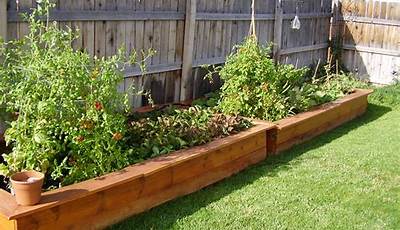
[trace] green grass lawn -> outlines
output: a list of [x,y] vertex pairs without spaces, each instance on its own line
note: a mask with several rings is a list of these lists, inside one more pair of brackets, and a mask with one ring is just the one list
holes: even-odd
[[380,89],[372,97],[368,111],[364,116],[341,127],[304,144],[297,146],[277,157],[273,157],[230,178],[191,195],[167,203],[112,227],[112,229],[278,229],[400,229],[400,105],[400,86]]

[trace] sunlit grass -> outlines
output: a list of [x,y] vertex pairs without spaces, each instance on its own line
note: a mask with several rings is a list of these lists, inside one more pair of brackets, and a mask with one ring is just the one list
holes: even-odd
[[400,87],[396,86],[379,90],[372,98],[368,111],[364,116],[337,129],[302,145],[297,146],[277,157],[272,158],[239,174],[191,195],[173,201],[136,216],[111,228],[114,229],[283,229],[400,229],[400,108],[396,105],[400,105]]

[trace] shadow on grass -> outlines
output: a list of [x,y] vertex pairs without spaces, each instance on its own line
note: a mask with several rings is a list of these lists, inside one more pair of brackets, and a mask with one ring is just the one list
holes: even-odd
[[[266,160],[265,164],[269,166],[269,170],[272,171],[265,173],[269,176],[275,176],[279,171],[286,169],[287,170],[297,164],[290,161],[294,159],[311,150],[316,149],[325,145],[343,136],[356,129],[377,119],[392,110],[390,107],[388,107],[370,103],[365,114],[351,121],[328,132],[317,137],[302,144],[297,145],[290,149],[284,152],[277,156],[273,156]],[[291,162],[290,164],[287,163]]]
[[252,183],[259,178],[264,177],[273,177],[283,170],[289,170],[295,163],[292,161],[305,153],[309,151],[320,147],[360,127],[377,119],[387,113],[391,111],[391,108],[373,104],[369,104],[367,111],[364,115],[332,131],[307,142],[299,145],[277,156],[270,157],[265,161],[251,167],[243,172],[217,183],[190,195],[174,200],[124,221],[110,228],[111,229],[133,229],[137,228],[144,229],[167,229],[172,227],[179,220],[192,214],[211,203],[219,200],[231,193],[243,187]]

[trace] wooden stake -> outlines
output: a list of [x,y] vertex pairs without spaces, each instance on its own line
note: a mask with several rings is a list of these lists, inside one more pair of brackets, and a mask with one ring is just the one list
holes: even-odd
[[184,44],[183,59],[181,85],[181,90],[180,97],[181,101],[189,100],[193,98],[193,86],[194,82],[192,74],[193,62],[194,41],[196,21],[196,4],[197,4],[196,0],[186,0],[186,14],[185,25]]

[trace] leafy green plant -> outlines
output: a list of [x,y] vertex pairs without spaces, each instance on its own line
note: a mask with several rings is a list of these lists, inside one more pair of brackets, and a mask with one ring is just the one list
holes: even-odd
[[254,37],[251,36],[246,39],[244,43],[236,47],[236,51],[227,58],[226,66],[216,67],[205,77],[209,78],[215,74],[215,72],[219,73],[224,82],[220,95],[214,95],[211,97],[193,102],[203,106],[213,106],[218,100],[218,109],[227,114],[239,114],[243,116],[273,121],[307,110],[311,107],[327,102],[332,101],[344,95],[352,92],[356,88],[364,88],[369,86],[366,83],[358,81],[352,76],[343,72],[337,73],[332,73],[329,65],[323,66],[319,68],[313,73],[306,68],[296,69],[291,65],[276,64],[270,57],[271,52],[269,47],[261,46]]
[[129,164],[129,159],[123,151],[124,147],[123,140],[127,132],[125,112],[129,109],[127,105],[127,95],[119,93],[116,88],[123,79],[122,69],[126,63],[135,64],[136,60],[135,54],[126,61],[125,54],[122,49],[118,54],[108,58],[91,58],[85,51],[76,51],[70,45],[77,36],[72,30],[60,30],[57,24],[39,20],[47,15],[51,5],[48,0],[39,2],[38,8],[27,18],[31,33],[20,40],[0,43],[0,103],[6,106],[9,112],[15,115],[15,119],[6,133],[6,142],[12,146],[12,152],[3,156],[6,162],[0,165],[1,174],[8,176],[14,172],[33,169],[46,173],[47,185],[62,185],[69,184],[106,173],[125,166]]
[[129,156],[132,162],[137,162],[149,158],[168,153],[173,151],[206,143],[216,138],[226,136],[248,128],[252,125],[249,120],[236,116],[227,116],[220,113],[215,113],[212,108],[203,109],[198,106],[194,106],[184,110],[171,107],[162,112],[156,111],[149,114],[141,115],[136,114],[131,117],[130,126],[128,133]]
[[225,65],[218,71],[224,82],[221,91],[221,100],[219,104],[220,109],[225,113],[230,114],[238,114],[249,117],[254,117],[267,120],[276,120],[287,116],[293,113],[296,108],[293,108],[288,92],[295,84],[301,80],[307,69],[296,69],[290,65],[275,65],[274,61],[270,58],[270,48],[259,45],[254,37],[248,37],[243,44],[236,47],[237,51],[229,56]]
[[205,95],[205,97],[200,98],[193,101],[192,104],[196,106],[205,107],[215,107],[218,105],[220,97],[220,92],[218,91],[214,92],[212,92]]
[[14,116],[11,126],[6,133],[6,141],[12,148],[11,153],[3,154],[4,162],[0,164],[0,174],[6,176],[22,170],[36,170],[46,173],[45,187],[49,189],[74,183],[101,175],[149,158],[176,150],[206,143],[213,139],[234,133],[251,126],[249,121],[242,118],[215,113],[213,109],[202,109],[195,107],[184,110],[173,109],[127,118],[129,108],[127,104],[127,94],[117,92],[117,86],[123,79],[122,70],[126,64],[137,65],[144,71],[146,61],[153,51],[141,52],[142,61],[137,61],[136,52],[127,60],[124,51],[120,50],[117,55],[106,58],[92,58],[84,51],[74,50],[70,45],[77,35],[71,30],[60,30],[55,22],[42,21],[43,17],[48,16],[49,8],[53,6],[46,0],[40,2],[37,9],[27,18],[30,26],[30,34],[20,40],[0,43],[0,104],[5,106],[8,113]]

